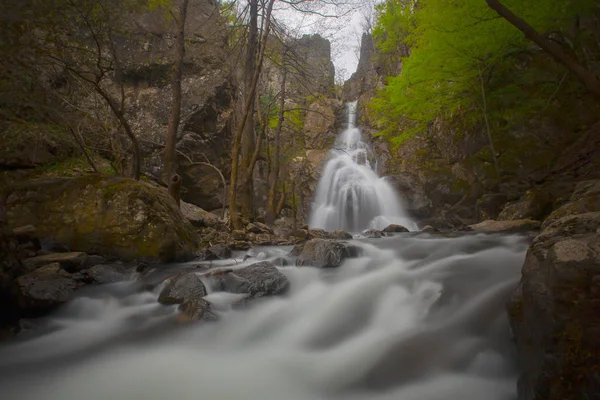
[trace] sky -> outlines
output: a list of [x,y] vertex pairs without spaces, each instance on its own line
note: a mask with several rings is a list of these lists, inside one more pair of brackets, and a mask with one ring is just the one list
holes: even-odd
[[364,30],[365,22],[372,14],[373,5],[381,1],[375,0],[346,0],[342,6],[319,8],[319,14],[337,15],[337,17],[325,17],[315,14],[297,12],[280,5],[274,10],[274,14],[277,19],[284,22],[290,28],[294,35],[311,34],[317,33],[330,40],[332,49],[332,56],[336,71],[336,81],[341,82],[347,80],[356,71],[360,49],[360,40]]

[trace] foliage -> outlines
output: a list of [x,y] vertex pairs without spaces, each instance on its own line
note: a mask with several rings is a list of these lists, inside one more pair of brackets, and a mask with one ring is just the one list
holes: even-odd
[[[395,58],[401,45],[410,46],[410,54],[403,58],[401,75],[389,77],[386,86],[372,103],[372,110],[376,116],[383,135],[389,136],[397,144],[417,133],[425,131],[428,123],[437,118],[460,119],[467,125],[474,125],[483,121],[482,96],[487,96],[492,122],[499,125],[543,109],[564,72],[561,68],[547,61],[541,65],[531,65],[533,46],[520,32],[493,12],[483,0],[388,0],[378,7],[378,21],[374,31],[382,57]],[[504,0],[504,4],[526,20],[540,32],[552,33],[561,41],[572,44],[577,41],[578,37],[568,37],[575,16],[589,12],[595,5],[595,0],[533,0],[525,2],[518,0]]]

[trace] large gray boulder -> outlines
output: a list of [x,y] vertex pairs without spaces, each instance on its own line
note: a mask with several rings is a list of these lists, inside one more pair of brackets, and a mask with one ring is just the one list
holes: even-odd
[[204,297],[207,293],[204,285],[198,276],[193,273],[189,272],[180,274],[170,280],[160,294],[158,301],[164,304],[180,304],[190,300],[196,300]]
[[520,285],[513,295],[509,307],[510,321],[522,362],[523,369],[519,382],[519,398],[523,400],[544,399],[569,400],[597,398],[600,385],[600,359],[597,355],[600,350],[600,314],[597,309],[600,302],[600,212],[586,212],[593,201],[598,202],[600,198],[593,185],[588,185],[586,189],[575,193],[571,202],[556,210],[548,221],[544,223],[542,232],[534,241],[529,250],[523,267]]
[[250,298],[255,298],[285,293],[289,286],[289,281],[272,263],[264,261],[256,263],[240,269],[236,269],[229,273],[223,274],[218,276],[218,285],[219,289],[233,293],[248,294]]

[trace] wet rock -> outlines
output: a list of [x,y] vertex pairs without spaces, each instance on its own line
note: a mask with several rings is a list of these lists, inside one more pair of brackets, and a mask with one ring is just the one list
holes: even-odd
[[[65,271],[73,273],[87,267],[86,263],[89,257],[86,253],[80,252],[71,252],[69,253],[53,253],[35,257],[24,260],[23,264],[27,271],[33,271],[42,266],[54,263],[58,263]],[[91,261],[105,262],[102,257],[102,261],[95,259]]]
[[532,219],[533,220],[543,220],[552,210],[552,204],[553,200],[551,195],[548,191],[542,190],[528,190],[521,199],[516,202],[506,205],[497,217],[498,221]]
[[305,242],[301,242],[303,243],[296,244],[289,254],[292,256],[300,256],[300,255],[302,252],[306,243]]
[[284,293],[289,288],[289,281],[272,263],[265,261],[256,263],[243,268],[234,270],[230,273],[225,274],[218,276],[220,289],[232,293],[248,293],[250,298],[254,298],[272,295],[276,295]]
[[349,233],[346,232],[342,230],[337,230],[335,231],[334,231],[329,234],[329,238],[334,239],[340,240],[353,239],[353,236]]
[[329,233],[322,229],[308,229],[307,232],[307,236],[311,238],[321,238],[326,239],[324,238],[329,238]]
[[227,259],[232,257],[232,253],[231,249],[228,245],[222,244],[218,244],[211,246],[208,250],[213,254],[220,259]]
[[362,232],[362,234],[367,238],[380,238],[385,235],[382,231],[374,229],[369,229]]
[[430,225],[425,225],[421,230],[421,232],[428,233],[435,233],[440,231]]
[[107,177],[100,174],[93,174],[72,178],[38,179],[14,184],[7,187],[6,213],[9,227],[17,227],[31,224],[35,226],[40,237],[63,245],[73,251],[79,251],[127,261],[134,259],[165,262],[192,258],[199,244],[199,239],[193,227],[184,217],[166,190],[142,181],[119,177]]
[[249,223],[246,227],[246,231],[257,234],[273,234],[273,230],[263,223],[257,222],[252,222],[254,223]]
[[107,264],[103,265],[96,265],[81,272],[81,276],[90,283],[103,284],[119,282],[124,281],[130,278],[132,271],[121,265],[113,264]]
[[208,249],[200,249],[196,254],[197,259],[203,261],[212,261],[217,260],[220,258]]
[[187,301],[198,300],[206,295],[206,290],[204,285],[198,276],[193,273],[183,273],[171,279],[165,288],[160,293],[158,301],[163,304],[180,304]]
[[[563,211],[567,215],[545,224],[540,235],[535,238],[528,252],[522,271],[522,279],[509,304],[509,315],[512,329],[522,361],[523,369],[519,382],[520,399],[563,399],[568,400],[596,398],[600,384],[600,359],[596,356],[600,350],[600,315],[597,310],[600,303],[600,291],[598,285],[600,274],[600,212],[571,213],[578,209],[585,210],[577,205],[569,203]],[[582,200],[575,198],[574,203]]]
[[277,266],[278,267],[284,267],[289,265],[289,261],[285,258],[281,257],[275,258],[277,259],[272,260],[273,265]]
[[177,317],[177,321],[181,322],[213,321],[219,320],[217,316],[212,310],[209,302],[203,299],[199,298],[200,299],[189,300],[182,303],[178,308],[180,312]]
[[320,268],[331,268],[340,266],[344,259],[352,256],[352,253],[348,245],[337,241],[322,239],[312,239],[304,244],[296,262],[297,265],[301,266],[308,265]]
[[53,263],[43,266],[32,272],[20,277],[15,281],[19,307],[25,316],[36,316],[68,301],[76,290],[82,286],[82,283],[75,280],[72,275],[65,271],[57,261]]
[[390,224],[392,225],[389,225],[384,229],[383,230],[384,233],[396,233],[409,232],[409,230],[405,227],[400,225],[394,224]]
[[491,220],[485,221],[480,223],[468,226],[473,231],[487,233],[524,233],[540,229],[541,222],[528,219],[522,220],[500,221]]

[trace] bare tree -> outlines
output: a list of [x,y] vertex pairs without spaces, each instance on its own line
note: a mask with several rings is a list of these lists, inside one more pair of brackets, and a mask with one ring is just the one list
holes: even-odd
[[176,174],[177,166],[176,148],[175,148],[181,113],[182,93],[182,82],[183,66],[185,54],[185,25],[189,0],[184,0],[180,8],[178,18],[174,16],[177,26],[177,35],[176,44],[177,52],[173,74],[173,91],[170,117],[169,117],[164,158],[165,177],[171,195],[175,200],[179,207],[180,201],[180,194],[181,178]]

